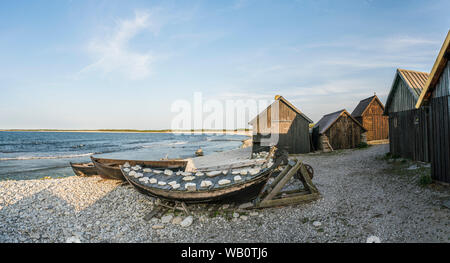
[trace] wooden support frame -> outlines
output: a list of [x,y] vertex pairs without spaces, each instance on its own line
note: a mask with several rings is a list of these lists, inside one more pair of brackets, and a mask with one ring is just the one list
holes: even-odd
[[[291,160],[285,168],[275,179],[272,183],[265,188],[256,199],[255,203],[255,207],[260,208],[272,207],[274,206],[291,205],[303,202],[315,200],[321,197],[318,190],[312,182],[311,178],[308,173],[304,164],[299,160]],[[304,189],[300,189],[285,191],[281,191],[294,175],[298,174],[299,170],[300,181],[303,183]]]

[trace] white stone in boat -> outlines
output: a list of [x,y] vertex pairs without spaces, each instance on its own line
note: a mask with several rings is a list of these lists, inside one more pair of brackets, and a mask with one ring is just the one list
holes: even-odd
[[172,175],[173,175],[173,171],[168,169],[165,169],[164,172],[164,174],[169,176]]
[[127,161],[123,166],[123,167],[128,168],[130,167],[130,165]]
[[237,182],[242,181],[242,177],[238,175],[234,177],[234,181]]
[[163,181],[159,181],[158,184],[159,185],[163,186],[167,184],[167,183]]
[[136,173],[135,177],[137,178],[142,177],[143,177],[143,174],[141,173]]
[[233,173],[231,174],[235,175],[240,174],[240,171],[238,170],[236,170],[231,172]]
[[247,175],[248,171],[246,170],[241,170],[240,173],[240,175]]
[[212,185],[212,182],[208,180],[203,180],[205,181],[202,181],[200,186],[203,188],[204,188],[208,187]]
[[190,176],[193,174],[190,172],[182,172],[181,175],[184,176]]
[[177,170],[176,175],[180,175],[184,172],[181,171],[178,171]]
[[158,174],[160,174],[164,171],[157,170],[153,170],[153,173]]
[[142,177],[138,179],[140,182],[146,182],[146,180],[147,182],[146,177]]
[[212,172],[208,172],[205,174],[209,177],[213,177],[218,175],[222,173],[221,171],[210,171]]
[[128,173],[129,171],[130,173],[130,169],[128,168],[124,168],[124,171]]
[[172,186],[178,183],[176,182],[178,181],[172,181],[168,183],[168,185]]
[[259,168],[254,168],[249,170],[250,175],[255,175],[259,173],[261,169],[258,167]]
[[185,176],[187,177],[183,177],[183,181],[191,181],[195,179],[195,177],[193,176]]
[[142,170],[144,171],[142,172],[148,173],[152,172],[152,169],[148,168],[146,168]]
[[231,181],[227,179],[221,179],[223,180],[219,180],[218,184],[221,185],[225,185],[231,183]]
[[196,176],[204,176],[204,173],[202,172],[198,172],[197,171]]
[[174,189],[178,189],[180,186],[181,185],[177,183],[177,184],[172,185],[173,190]]
[[227,175],[228,173],[228,171],[226,170],[224,170],[222,171],[223,175]]
[[185,189],[189,191],[196,191],[196,184],[194,183],[186,183],[185,185]]
[[131,176],[135,176],[136,174],[136,172],[135,171],[131,171],[131,173],[130,171],[128,175]]
[[150,178],[149,181],[150,184],[156,184],[158,182],[157,179],[153,178]]
[[138,165],[135,166],[131,168],[136,171],[141,169],[142,168]]

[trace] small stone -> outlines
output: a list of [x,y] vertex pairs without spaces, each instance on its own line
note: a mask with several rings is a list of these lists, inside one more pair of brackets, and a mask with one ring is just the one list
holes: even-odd
[[132,171],[128,168],[124,168],[123,170],[128,173],[128,172]]
[[250,175],[255,175],[259,173],[261,169],[259,168],[254,168],[249,170]]
[[198,172],[194,175],[199,176],[204,176],[204,173],[202,172]]
[[248,215],[252,216],[256,216],[260,213],[256,212],[250,212],[250,214]]
[[66,239],[66,243],[81,243],[81,242],[80,238],[76,236],[71,236],[73,237],[70,237]]
[[141,173],[136,173],[135,177],[138,178],[143,177],[143,174]]
[[240,216],[240,220],[241,219],[245,221],[249,218],[248,217],[244,215]]
[[173,190],[174,189],[176,189],[180,188],[181,185],[177,183],[177,184],[172,185]]
[[313,226],[318,227],[322,226],[322,223],[318,221],[314,221],[313,224]]
[[231,183],[231,181],[227,179],[221,179],[223,180],[219,180],[218,184],[221,185],[225,185]]
[[150,178],[149,181],[150,184],[156,184],[158,182],[157,179],[153,178]]
[[135,171],[131,171],[131,173],[130,171],[128,175],[131,176],[135,176],[136,174],[136,172]]
[[159,229],[163,229],[166,227],[164,225],[158,224],[157,225],[153,225],[152,228],[153,229],[158,230]]
[[163,186],[165,186],[167,183],[163,181],[159,181],[158,184],[158,185]]
[[209,187],[213,184],[211,183],[213,182],[205,180],[203,181],[202,181],[200,186],[203,188]]
[[191,181],[195,179],[195,177],[193,176],[185,176],[187,177],[183,177],[183,181]]
[[183,218],[179,216],[175,217],[174,217],[172,221],[172,224],[180,224],[183,220]]
[[167,184],[171,186],[178,184],[177,183],[177,181],[172,181]]
[[180,175],[184,172],[181,171],[178,171],[177,170],[176,175]]
[[240,205],[239,204],[239,209],[246,209],[252,207],[253,207],[253,203],[249,202],[245,203],[244,203]]
[[142,172],[148,173],[152,172],[152,169],[148,168],[146,168],[142,170],[144,171]]
[[238,214],[240,213],[234,212],[233,215],[234,218],[239,218],[240,215]]
[[196,184],[194,183],[186,183],[185,185],[185,189],[189,191],[196,191]]
[[240,171],[238,170],[234,171],[232,171],[232,175],[236,175],[240,174]]
[[228,171],[226,170],[224,170],[222,171],[223,175],[227,175],[228,173]]
[[367,239],[366,243],[381,243],[381,241],[379,237],[375,236],[369,236]]
[[164,173],[162,172],[164,171],[157,170],[153,170],[153,173],[158,174]]
[[208,172],[205,174],[209,177],[214,177],[222,173],[221,171],[210,171],[212,172]]
[[185,218],[180,224],[182,227],[186,227],[190,226],[193,222],[193,217],[191,216],[189,216]]
[[234,181],[237,182],[242,181],[242,177],[238,175],[234,177]]
[[181,175],[184,176],[190,176],[193,174],[190,172],[181,172]]
[[130,167],[130,165],[127,161],[123,166],[123,167],[128,168]]
[[164,223],[168,223],[172,221],[173,217],[173,215],[169,214],[170,215],[166,215],[162,217],[161,218],[161,222]]
[[138,165],[135,166],[131,168],[136,171],[137,171],[141,169],[142,168]]
[[248,174],[248,171],[246,170],[241,170],[240,173],[240,175],[244,175],[243,176]]
[[168,169],[167,168],[164,172],[165,175],[169,176],[173,175],[173,171]]
[[228,209],[230,206],[230,204],[224,204],[222,207],[223,210]]

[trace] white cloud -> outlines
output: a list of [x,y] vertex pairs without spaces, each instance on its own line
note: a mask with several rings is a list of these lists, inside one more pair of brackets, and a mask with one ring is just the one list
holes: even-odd
[[88,50],[97,59],[93,63],[83,68],[80,72],[80,74],[91,72],[99,72],[105,74],[114,74],[118,73],[130,79],[140,79],[148,77],[151,72],[151,65],[154,59],[150,52],[146,52],[142,53],[134,51],[129,48],[129,42],[137,35],[147,30],[155,34],[159,33],[160,25],[156,22],[151,20],[151,14],[148,12],[136,12],[134,19],[124,20],[119,20],[116,27],[109,36],[97,38],[91,41],[88,46]]

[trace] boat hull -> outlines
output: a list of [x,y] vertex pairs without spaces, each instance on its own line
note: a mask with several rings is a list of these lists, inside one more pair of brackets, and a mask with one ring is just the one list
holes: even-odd
[[112,159],[108,159],[91,157],[93,163],[97,169],[99,175],[103,178],[107,179],[120,180],[124,181],[126,180],[121,171],[120,166],[128,162],[131,166],[138,165],[143,165],[147,166],[151,168],[183,168],[187,166],[187,161],[181,160],[171,160],[149,161],[127,160]]
[[73,163],[71,162],[70,164],[74,172],[77,176],[86,177],[96,175],[98,174],[97,170],[94,164],[92,163]]

